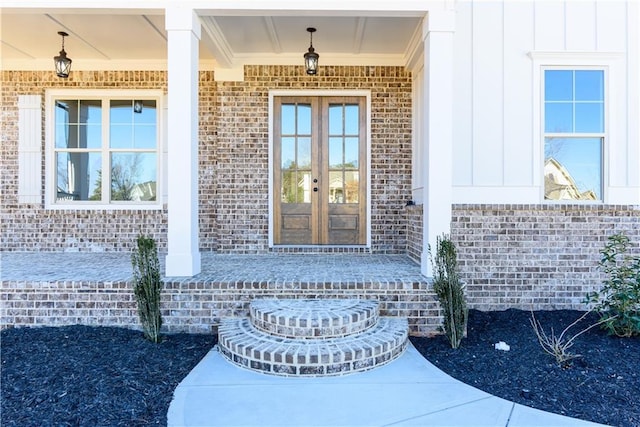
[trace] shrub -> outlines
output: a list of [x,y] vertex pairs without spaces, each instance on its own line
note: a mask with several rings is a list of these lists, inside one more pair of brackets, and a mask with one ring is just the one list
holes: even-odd
[[599,251],[602,255],[599,266],[608,277],[599,291],[587,294],[586,303],[594,303],[594,309],[600,314],[602,321],[602,327],[610,333],[622,337],[628,337],[640,334],[640,256],[632,256],[627,254],[630,244],[629,238],[621,232],[609,237],[605,247]]
[[586,332],[604,322],[603,319],[581,330],[575,335],[568,335],[569,330],[587,317],[592,311],[587,311],[575,321],[568,326],[558,336],[552,327],[548,335],[538,320],[537,320],[533,311],[531,311],[531,315],[530,322],[533,329],[543,350],[548,354],[555,357],[557,364],[563,366],[567,366],[570,360],[576,358],[581,357],[581,355],[573,353],[569,350],[573,345],[576,338]]
[[467,325],[468,313],[464,292],[464,287],[459,278],[457,264],[457,252],[455,246],[446,234],[437,238],[435,256],[431,251],[431,246],[429,250],[434,272],[433,286],[443,310],[444,320],[444,332],[450,342],[453,349],[458,348],[465,333]]
[[160,295],[163,284],[161,278],[157,247],[155,239],[141,235],[137,239],[137,246],[132,255],[133,277],[134,292],[137,303],[139,317],[142,325],[145,338],[155,343],[160,342],[160,329],[162,325],[162,319],[160,309]]

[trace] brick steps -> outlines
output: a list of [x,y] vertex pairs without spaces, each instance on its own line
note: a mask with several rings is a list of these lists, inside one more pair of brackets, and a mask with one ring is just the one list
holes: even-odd
[[403,353],[408,341],[408,322],[404,318],[378,317],[378,303],[374,301],[356,300],[253,300],[250,308],[251,318],[228,318],[222,320],[218,330],[218,343],[221,353],[229,360],[237,365],[264,373],[288,376],[326,376],[346,374],[368,370],[389,362]]
[[253,325],[258,329],[268,334],[290,338],[326,338],[346,336],[362,332],[375,325],[378,320],[378,303],[374,301],[346,299],[342,300],[295,300],[261,299],[253,301],[250,305],[250,314]]

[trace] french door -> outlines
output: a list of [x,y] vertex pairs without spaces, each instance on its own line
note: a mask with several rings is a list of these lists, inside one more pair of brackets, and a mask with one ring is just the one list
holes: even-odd
[[279,245],[361,245],[366,244],[366,105],[365,97],[274,97],[274,170],[274,244]]

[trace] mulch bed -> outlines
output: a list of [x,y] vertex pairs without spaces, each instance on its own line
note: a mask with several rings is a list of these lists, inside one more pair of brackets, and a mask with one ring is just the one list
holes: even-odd
[[[175,387],[215,344],[214,335],[166,334],[162,343],[156,345],[143,339],[141,332],[119,328],[71,326],[8,329],[1,332],[1,410],[3,426],[113,426],[166,425],[166,416]],[[573,349],[584,356],[574,360],[570,366],[558,366],[553,358],[543,353],[529,324],[530,313],[516,310],[499,312],[470,311],[468,335],[458,350],[452,350],[444,337],[411,339],[416,348],[435,365],[454,377],[497,396],[526,405],[557,413],[621,427],[640,426],[640,338],[623,339],[607,336],[602,330],[594,329],[578,338]],[[560,331],[582,314],[572,311],[535,312],[544,327]],[[495,350],[493,344],[503,340],[512,347],[509,352]],[[528,397],[523,396],[522,389],[529,389]]]
[[178,384],[215,344],[215,336],[186,334],[165,335],[162,343],[155,344],[144,339],[141,332],[121,328],[103,327],[70,326],[66,327],[18,328],[1,331],[1,404],[2,426],[123,426],[166,425],[169,405]]
[[[453,350],[444,336],[433,338],[411,338],[412,343],[428,360],[453,377],[494,395],[525,405],[547,411],[614,426],[635,427],[640,426],[640,337],[622,338],[610,336],[597,327],[578,337],[571,349],[573,353],[583,355],[566,366],[559,366],[553,357],[544,353],[529,322],[531,312],[516,310],[494,312],[483,312],[472,310],[469,317],[468,333],[459,349]],[[577,311],[560,310],[534,313],[548,334],[552,326],[557,334],[584,314]],[[596,315],[592,315],[583,322],[570,330],[574,335],[599,319]],[[493,344],[503,341],[511,346],[508,352],[496,350]]]

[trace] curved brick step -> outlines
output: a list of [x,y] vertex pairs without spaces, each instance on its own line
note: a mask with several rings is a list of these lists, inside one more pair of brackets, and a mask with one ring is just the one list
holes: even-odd
[[328,376],[345,374],[369,370],[387,363],[402,354],[408,342],[408,324],[406,319],[385,317],[381,317],[375,325],[364,332],[350,336],[315,340],[287,338],[269,335],[253,327],[249,319],[243,318],[230,318],[222,320],[218,332],[218,343],[221,353],[230,361],[240,366],[264,373],[288,376]]
[[258,299],[251,302],[250,307],[251,321],[256,328],[269,334],[289,338],[323,338],[342,337],[362,332],[374,326],[378,320],[379,307],[376,301],[352,299],[315,300],[311,299]]

